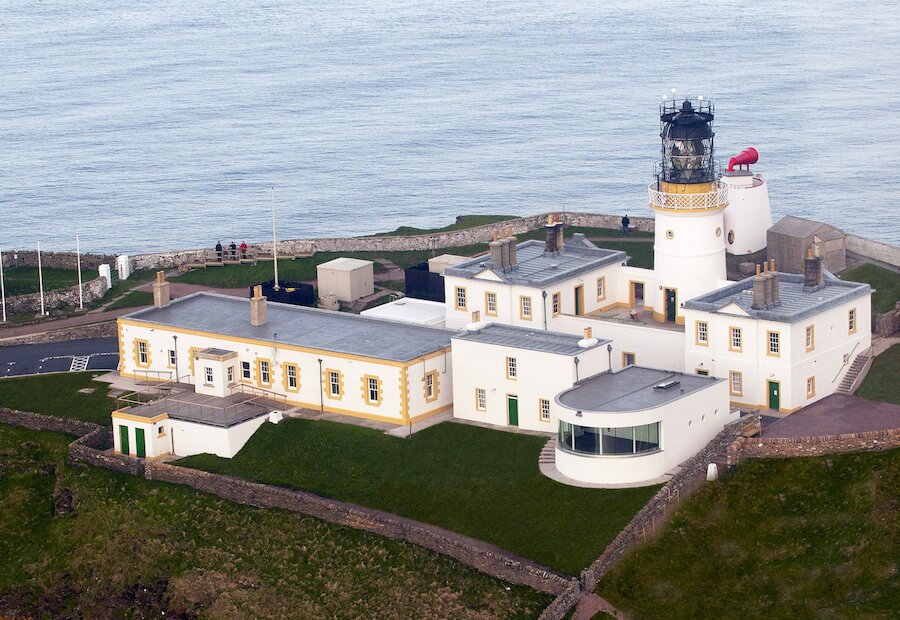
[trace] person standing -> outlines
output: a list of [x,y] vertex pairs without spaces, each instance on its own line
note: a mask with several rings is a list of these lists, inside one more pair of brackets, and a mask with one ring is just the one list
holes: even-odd
[[629,236],[630,224],[630,220],[627,214],[621,219],[622,236]]
[[229,259],[233,261],[234,260],[236,260],[237,256],[237,246],[236,244],[233,240],[229,246]]
[[222,259],[222,254],[223,248],[220,240],[216,243],[215,249],[216,253],[217,261],[221,261]]
[[248,246],[245,241],[242,241],[241,245],[240,246],[241,258],[246,260],[247,256]]

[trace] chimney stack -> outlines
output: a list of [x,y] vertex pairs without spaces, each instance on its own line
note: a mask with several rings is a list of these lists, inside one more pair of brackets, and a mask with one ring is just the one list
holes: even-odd
[[752,286],[752,292],[753,292],[751,308],[757,310],[765,309],[766,305],[766,295],[765,286],[766,280],[761,274],[761,268],[758,263],[756,266],[756,274],[753,279]]
[[509,256],[509,268],[513,269],[517,268],[517,238],[513,234],[512,226],[510,225],[508,228],[509,250],[508,252]]
[[779,276],[779,275],[775,268],[775,260],[770,258],[769,265],[769,269],[772,276],[772,299],[771,301],[773,305],[780,305]]
[[763,275],[765,286],[765,306],[770,307],[773,303],[773,286],[772,282],[773,276],[768,270],[768,261],[763,261]]
[[807,256],[804,260],[804,284],[803,289],[806,291],[813,291],[824,285],[824,276],[822,268],[822,258],[814,254],[813,247],[809,246],[807,252]]
[[509,266],[509,242],[506,236],[505,229],[501,226],[500,231],[501,268],[504,272],[508,270]]
[[546,235],[545,248],[545,254],[554,255],[558,252],[556,224],[554,220],[552,213],[548,218],[545,228]]
[[498,239],[498,233],[497,229],[494,229],[491,242],[489,243],[490,261],[493,267],[496,268],[502,269],[502,244]]
[[480,311],[475,310],[471,314],[472,323],[476,324],[480,322]]
[[588,339],[592,338],[592,327],[589,326],[584,328],[584,339]]
[[267,313],[266,298],[262,294],[262,285],[256,285],[253,290],[253,296],[250,301],[250,321],[252,326],[260,326],[267,324]]
[[165,280],[165,275],[164,271],[158,271],[156,274],[156,280],[152,286],[154,307],[161,308],[168,306],[170,302],[170,283]]
[[562,221],[561,216],[558,212],[556,215],[557,241],[557,252],[563,252],[564,248],[564,227]]

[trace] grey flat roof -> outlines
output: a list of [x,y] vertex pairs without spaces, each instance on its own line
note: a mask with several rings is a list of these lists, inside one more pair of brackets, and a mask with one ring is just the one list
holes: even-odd
[[[509,348],[530,350],[570,356],[574,356],[589,350],[578,346],[579,336],[514,326],[496,323],[492,323],[478,330],[453,334],[453,340],[464,340],[501,346]],[[611,342],[610,340],[598,339],[597,346]]]
[[710,312],[717,312],[733,302],[753,318],[786,323],[793,323],[858,297],[870,294],[871,288],[868,284],[843,281],[825,271],[825,286],[817,290],[803,291],[804,275],[779,273],[779,291],[781,304],[767,310],[752,310],[752,276],[740,281],[684,302],[684,309],[700,310]]
[[532,240],[517,244],[517,257],[518,267],[506,272],[491,267],[488,254],[446,268],[445,274],[459,277],[472,278],[486,269],[490,270],[506,283],[540,287],[544,287],[559,281],[573,277],[609,264],[624,262],[628,258],[624,251],[601,249],[594,245],[580,233],[576,233],[571,239],[566,241],[563,251],[552,255],[545,255],[545,242],[536,240]]
[[[725,380],[714,378],[635,366],[631,366],[615,373],[603,373],[583,380],[574,387],[559,394],[556,399],[559,404],[569,409],[592,412],[629,412],[646,410],[658,407]],[[656,389],[652,386],[675,379],[679,384],[667,389]]]
[[798,217],[790,215],[786,215],[768,229],[777,233],[795,237],[806,237],[812,234],[827,235],[831,238],[838,238],[843,236],[842,232],[831,225],[821,222]]
[[297,346],[324,351],[399,362],[406,362],[449,346],[451,331],[365,317],[353,314],[267,302],[267,324],[253,327],[250,323],[249,299],[200,292],[176,300],[163,308],[150,307],[122,317],[129,320],[267,342],[273,341],[273,333],[277,332],[277,343]]

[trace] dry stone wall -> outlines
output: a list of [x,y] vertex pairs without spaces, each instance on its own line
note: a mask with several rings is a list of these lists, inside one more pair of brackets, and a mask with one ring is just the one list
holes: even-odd
[[900,247],[894,246],[881,242],[864,238],[854,235],[846,235],[846,250],[851,253],[896,267],[900,267]]
[[900,429],[800,438],[753,438],[738,437],[727,449],[728,464],[735,464],[746,458],[780,458],[823,455],[840,453],[887,450],[900,446]]
[[[66,307],[77,306],[79,302],[79,289],[76,285],[71,287],[46,291],[44,293],[44,306],[46,311]],[[7,297],[7,313],[12,314],[27,312],[39,312],[41,305],[41,297],[39,292]],[[108,290],[106,279],[100,277],[83,283],[83,303],[87,304],[102,298]]]
[[[93,338],[117,336],[117,325],[115,321],[108,320],[105,322],[95,323],[70,327],[62,329],[55,329],[52,322],[47,324],[48,331],[40,333],[34,333],[20,336],[4,337],[5,331],[0,329],[0,347],[24,344],[31,344]],[[18,328],[9,328],[13,331]]]
[[873,333],[883,337],[888,337],[900,331],[900,301],[898,301],[893,309],[885,313],[874,313],[873,329]]
[[[75,270],[78,264],[78,258],[76,252],[49,252],[41,251],[41,267]],[[12,252],[4,250],[2,258],[4,267],[20,266],[27,267],[38,267],[37,250],[17,250]],[[102,264],[109,264],[113,270],[116,266],[116,255],[83,253],[80,258],[82,270],[96,269]]]

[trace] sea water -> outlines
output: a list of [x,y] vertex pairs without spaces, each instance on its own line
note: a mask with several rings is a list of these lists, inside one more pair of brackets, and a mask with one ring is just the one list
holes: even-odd
[[636,2],[419,0],[412,1],[164,0],[7,0],[0,7],[0,248],[74,249],[76,230],[86,252],[138,252],[271,239],[271,188],[275,188],[278,238],[369,234],[406,224],[428,227],[450,224],[457,214],[530,214],[554,209],[648,216],[646,187],[659,152],[657,105],[663,93],[715,98],[717,152],[721,163],[749,145],[761,152],[757,170],[769,180],[774,218],[790,214],[827,221],[853,233],[900,244],[897,196],[900,191],[900,10],[897,3],[755,1]]

